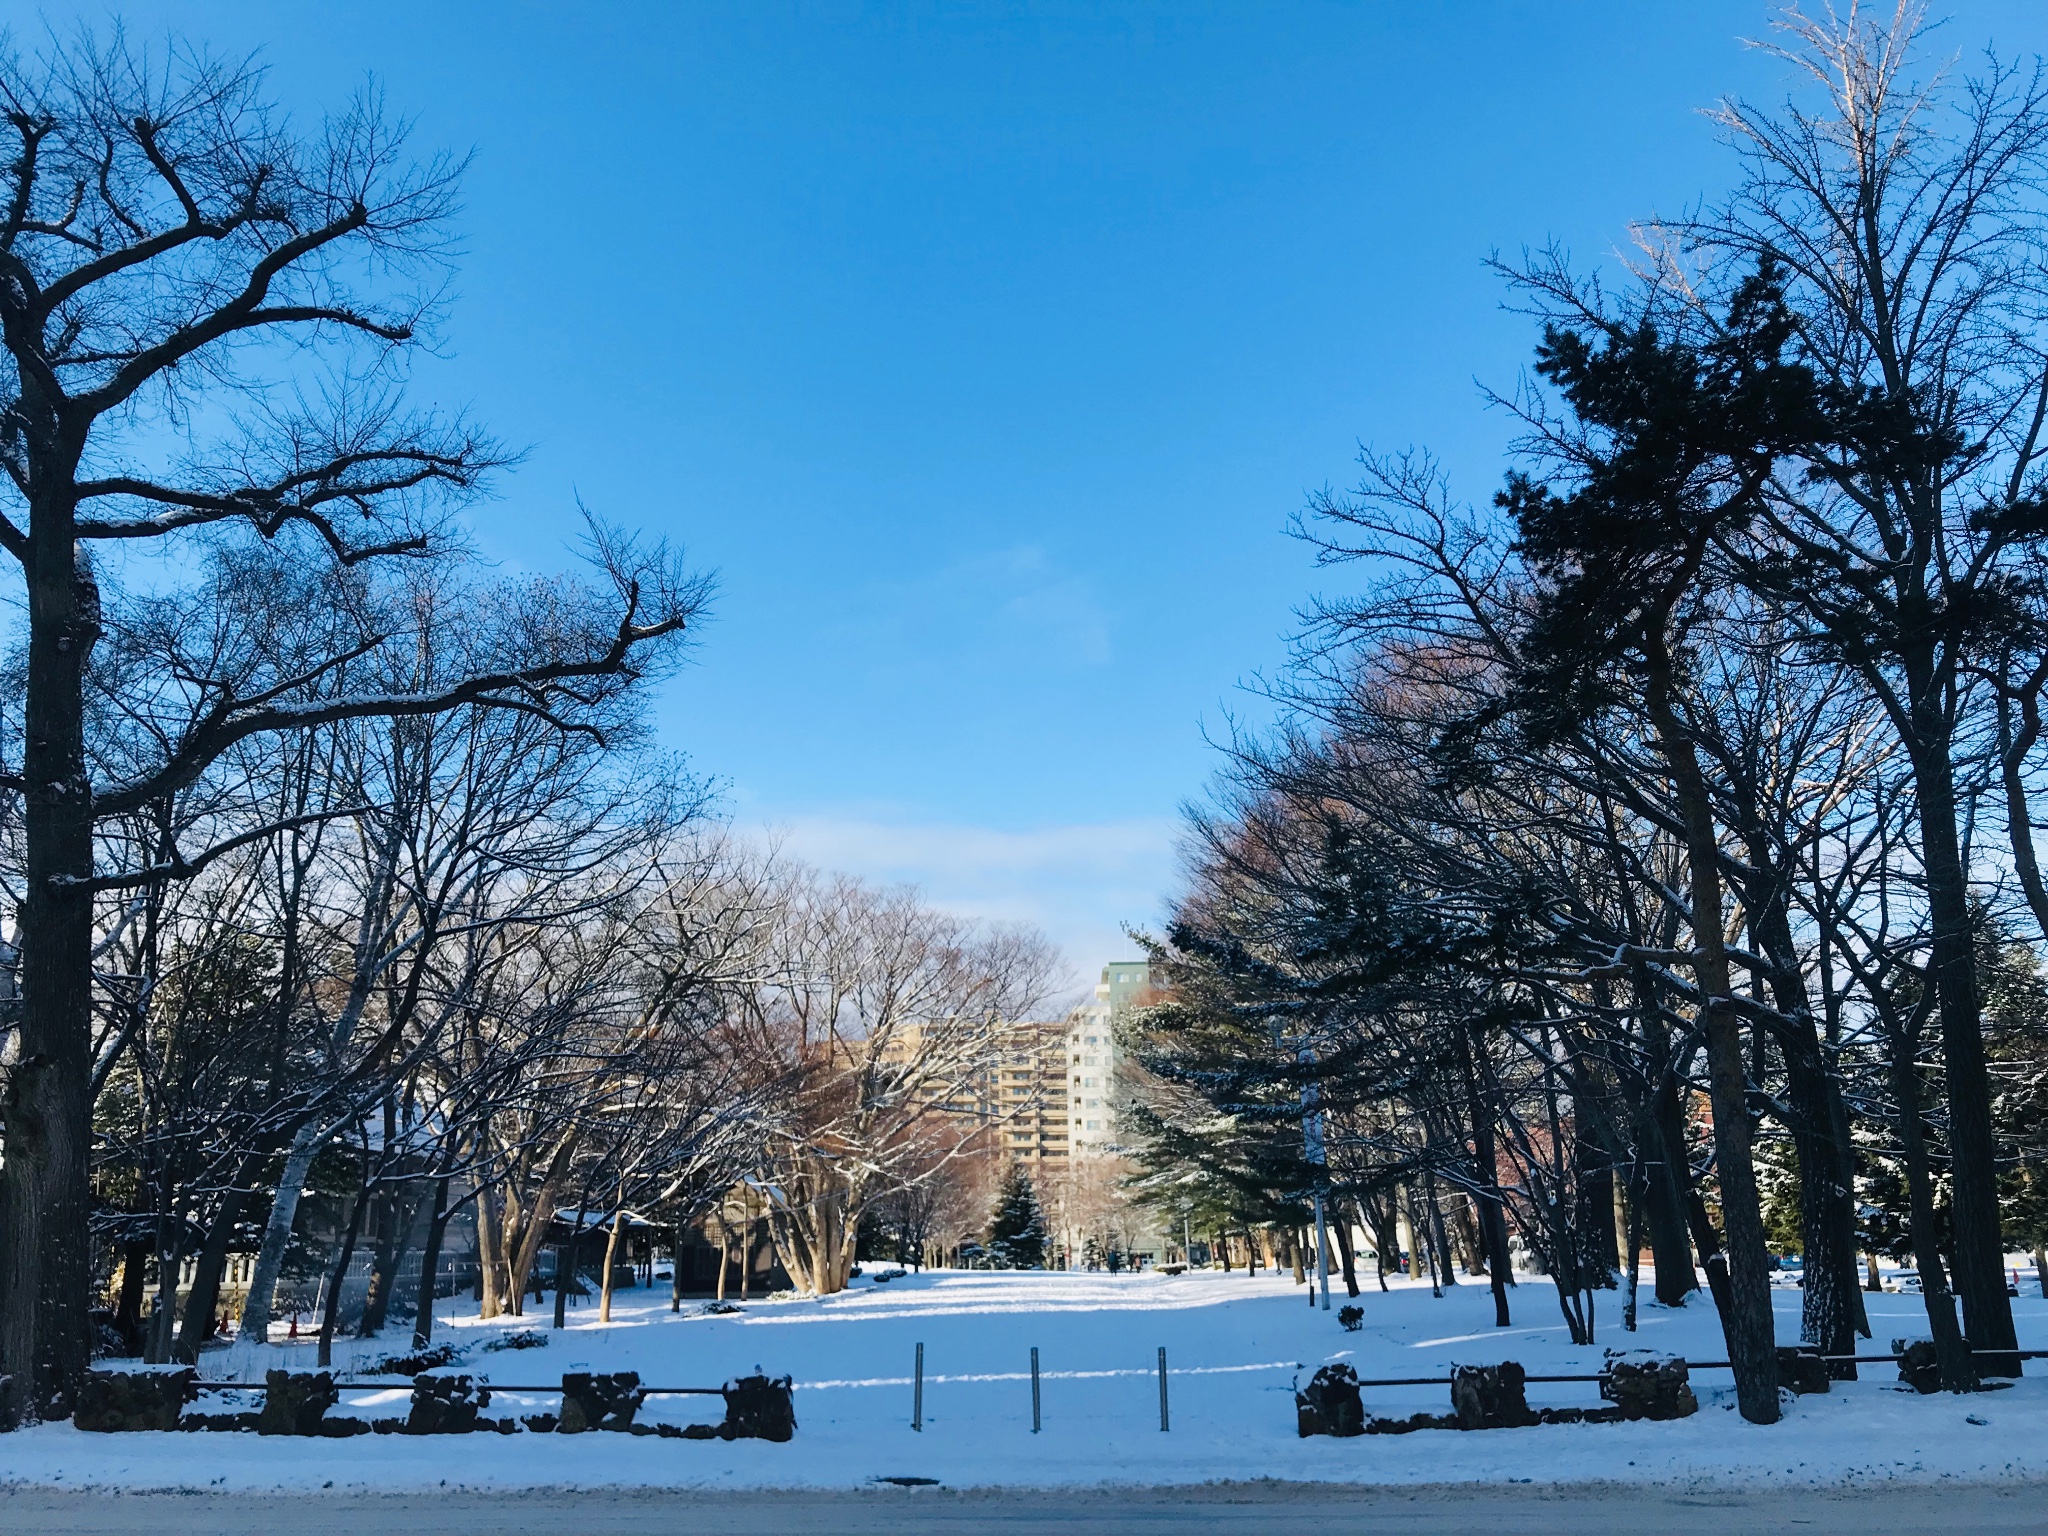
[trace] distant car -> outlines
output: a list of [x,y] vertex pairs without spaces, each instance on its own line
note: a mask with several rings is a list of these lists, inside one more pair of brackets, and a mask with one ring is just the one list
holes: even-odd
[[1922,1278],[1916,1273],[1902,1273],[1884,1281],[1884,1290],[1901,1294],[1923,1294]]

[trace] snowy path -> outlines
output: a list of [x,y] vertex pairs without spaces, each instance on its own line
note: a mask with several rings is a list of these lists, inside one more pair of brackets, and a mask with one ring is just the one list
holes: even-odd
[[[1365,1377],[1444,1376],[1454,1364],[1518,1359],[1534,1373],[1596,1372],[1605,1347],[1647,1346],[1704,1360],[1722,1355],[1717,1320],[1704,1296],[1682,1310],[1647,1309],[1639,1333],[1623,1334],[1616,1306],[1604,1309],[1595,1347],[1569,1345],[1547,1285],[1526,1281],[1513,1294],[1513,1327],[1494,1330],[1488,1293],[1467,1283],[1436,1299],[1423,1286],[1363,1295],[1364,1330],[1347,1335],[1284,1277],[939,1273],[816,1300],[753,1301],[738,1316],[670,1315],[664,1299],[623,1295],[607,1328],[586,1307],[542,1350],[470,1354],[467,1365],[508,1383],[550,1383],[568,1369],[635,1369],[652,1385],[710,1385],[758,1367],[797,1379],[798,1438],[789,1445],[533,1435],[295,1441],[219,1435],[86,1435],[60,1424],[0,1438],[0,1487],[373,1490],[615,1487],[858,1488],[886,1476],[932,1477],[948,1488],[1190,1484],[1259,1478],[1387,1485],[1620,1482],[1750,1488],[2048,1479],[2048,1370],[1996,1394],[1923,1398],[1895,1390],[1890,1366],[1795,1404],[1780,1426],[1751,1427],[1735,1416],[1726,1372],[1697,1376],[1702,1412],[1687,1421],[1302,1441],[1295,1436],[1291,1383],[1327,1359],[1346,1358]],[[1876,1348],[1927,1331],[1917,1297],[1869,1296]],[[263,1365],[311,1363],[307,1347],[209,1354],[208,1376],[259,1379]],[[1382,1415],[1448,1408],[1443,1385],[1368,1391],[1368,1407]],[[645,1417],[680,1422],[717,1417],[717,1399],[655,1398]],[[2023,1346],[2048,1348],[2048,1307],[2031,1294],[2016,1302]],[[485,1323],[455,1316],[442,1336],[475,1344],[546,1317]],[[925,1431],[912,1433],[910,1375],[915,1344],[926,1345]],[[1532,1385],[1532,1404],[1593,1404],[1592,1385]],[[347,1412],[400,1412],[406,1389],[349,1394]],[[1029,1349],[1040,1348],[1044,1433],[1030,1432]],[[1172,1431],[1158,1430],[1158,1348],[1169,1352]],[[1796,1338],[1799,1294],[1777,1292],[1781,1340]],[[530,1411],[553,1402],[501,1392],[492,1412]]]

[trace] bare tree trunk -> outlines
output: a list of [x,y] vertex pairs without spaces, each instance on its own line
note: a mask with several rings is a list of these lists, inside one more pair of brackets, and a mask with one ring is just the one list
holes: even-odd
[[2003,1352],[1981,1364],[1983,1373],[2007,1377],[2020,1372],[2004,1267],[1996,1184],[1996,1149],[1974,948],[1976,924],[1959,842],[1950,734],[1943,694],[1931,688],[1920,694],[1914,717],[1922,739],[1913,752],[1926,896],[1932,931],[1930,963],[1936,990],[1946,1080],[1956,1281],[1966,1331],[1977,1348]]
[[625,1219],[625,1212],[622,1201],[615,1214],[605,1251],[604,1268],[600,1290],[600,1323],[611,1322],[611,1308],[613,1289],[613,1267]]
[[1350,1232],[1350,1220],[1339,1208],[1335,1225],[1335,1234],[1340,1257],[1342,1278],[1346,1287],[1347,1295],[1354,1298],[1361,1294],[1356,1275],[1354,1248]]
[[1377,1213],[1362,1196],[1356,1200],[1362,1228],[1371,1234],[1373,1243],[1376,1278],[1381,1293],[1389,1292],[1386,1278],[1388,1265],[1388,1232],[1384,1223],[1377,1219]]
[[226,1192],[198,1257],[193,1283],[187,1296],[176,1352],[178,1358],[187,1362],[196,1361],[199,1347],[214,1331],[220,1288],[234,1232],[247,1198],[247,1182],[255,1176],[254,1159],[247,1159],[237,1174],[235,1186]]
[[566,1326],[566,1308],[569,1287],[579,1283],[576,1272],[585,1211],[579,1206],[576,1224],[568,1244],[557,1249],[556,1283],[554,1297],[553,1328],[560,1329]]
[[409,1192],[405,1186],[391,1186],[377,1203],[376,1220],[376,1238],[363,1314],[357,1329],[357,1337],[376,1337],[387,1321],[391,1290],[408,1247],[408,1239],[417,1219],[418,1198],[406,1198]]
[[439,1261],[446,1229],[451,1214],[448,1207],[450,1176],[444,1175],[435,1181],[433,1207],[422,1252],[421,1278],[415,1316],[414,1348],[423,1348],[432,1341]]
[[369,1194],[371,1174],[369,1154],[366,1147],[363,1154],[362,1177],[352,1204],[349,1219],[325,1297],[318,1346],[318,1365],[324,1369],[332,1364],[332,1344],[339,1312],[340,1294],[350,1269]]
[[147,1240],[131,1239],[122,1246],[121,1282],[114,1318],[114,1327],[123,1339],[129,1354],[139,1354],[141,1322],[140,1311],[149,1246]]
[[1456,1256],[1470,1277],[1485,1277],[1488,1272],[1479,1235],[1472,1197],[1462,1194],[1454,1199],[1449,1217]]
[[679,1216],[674,1225],[674,1232],[671,1271],[671,1313],[679,1313],[683,1290],[683,1262],[685,1227]]
[[740,1252],[740,1278],[742,1303],[749,1299],[752,1263],[755,1246],[754,1218],[751,1208],[751,1198],[743,1186],[742,1193],[743,1220],[741,1229]]
[[1442,1286],[1454,1286],[1458,1284],[1433,1172],[1425,1174],[1426,1203],[1432,1240],[1439,1259]]
[[1645,698],[1684,824],[1691,903],[1693,967],[1700,993],[1721,1200],[1728,1235],[1730,1305],[1722,1310],[1722,1322],[1742,1417],[1764,1425],[1779,1419],[1777,1364],[1764,1230],[1752,1156],[1752,1138],[1740,1025],[1731,1005],[1732,991],[1724,934],[1725,920],[1720,865],[1721,853],[1710,797],[1692,733],[1677,716],[1672,699],[1671,660],[1664,647],[1661,620],[1645,644],[1650,668]]
[[479,1316],[484,1319],[496,1318],[506,1309],[503,1287],[506,1271],[503,1252],[503,1237],[494,1200],[489,1192],[478,1194],[476,1202],[476,1219],[479,1267]]
[[1853,1357],[1857,1332],[1869,1333],[1856,1283],[1854,1171],[1847,1112],[1840,1093],[1839,1073],[1824,1053],[1792,931],[1787,881],[1777,873],[1770,843],[1758,827],[1750,833],[1750,922],[1759,949],[1771,959],[1767,980],[1772,1000],[1785,1022],[1773,1031],[1782,1053],[1789,1113],[1782,1118],[1793,1138],[1798,1161],[1803,1252],[1802,1336],[1834,1361],[1827,1369],[1835,1379],[1856,1379]]
[[[1494,1122],[1486,1094],[1482,1088],[1479,1057],[1481,1046],[1474,1038],[1476,1026],[1452,1030],[1466,1099],[1474,1164],[1476,1213],[1486,1252],[1487,1268],[1497,1327],[1512,1326],[1507,1291],[1513,1280],[1504,1201],[1498,1183],[1498,1151],[1494,1135]],[[1384,1265],[1382,1261],[1382,1286],[1384,1290]],[[1490,1068],[1485,1079],[1492,1083]]]
[[1395,1189],[1395,1229],[1400,1250],[1406,1257],[1406,1276],[1412,1281],[1418,1279],[1422,1268],[1420,1247],[1411,1213],[1411,1202],[1408,1187],[1404,1184]]
[[1613,1219],[1612,1226],[1613,1240],[1620,1265],[1631,1263],[1629,1256],[1631,1240],[1631,1203],[1627,1194],[1628,1175],[1614,1177],[1611,1170],[1610,1183],[1613,1205]]
[[[16,1055],[5,1088],[6,1155],[0,1170],[0,1426],[66,1416],[91,1359],[90,1206],[93,803],[84,745],[83,671],[101,629],[99,596],[89,559],[75,541],[74,502],[53,493],[31,504],[26,576],[29,625],[22,769],[25,870],[16,930],[21,959]],[[46,483],[68,487],[84,448],[83,433],[56,429],[55,403],[23,369],[16,421],[34,421],[32,457],[54,452],[67,460]]]
[[1897,1126],[1907,1174],[1912,1245],[1944,1389],[1951,1392],[1975,1391],[1978,1385],[1979,1369],[1959,1324],[1938,1245],[1932,1169],[1922,1119],[1918,1067],[1913,1058],[1912,1043],[1894,1038],[1891,1044],[1891,1077],[1898,1110]]
[[296,1210],[323,1137],[323,1128],[309,1123],[295,1133],[283,1166],[244,1303],[240,1330],[241,1338],[259,1344],[266,1343],[273,1312],[275,1290],[295,1222]]
[[[1665,1306],[1680,1307],[1698,1287],[1687,1215],[1687,1199],[1693,1180],[1685,1146],[1683,1117],[1668,1059],[1669,1042],[1662,1028],[1655,1030],[1656,1056],[1666,1060],[1647,1103],[1639,1109],[1636,1136],[1641,1171],[1637,1186],[1641,1206],[1640,1224],[1645,1230],[1653,1261],[1655,1301]],[[1654,1008],[1655,994],[1644,984],[1638,996]]]
[[[1626,1297],[1624,1309],[1624,1330],[1633,1333],[1637,1330],[1641,1241],[1640,1201],[1623,1192],[1627,1220],[1624,1241],[1627,1263]],[[1625,1185],[1634,1181],[1616,1180],[1618,1191],[1623,1191]]]
[[[1652,1250],[1658,1264],[1657,1299],[1667,1305],[1683,1305],[1686,1296],[1698,1288],[1695,1267],[1704,1273],[1717,1312],[1725,1313],[1729,1305],[1726,1261],[1693,1176],[1685,1139],[1685,1126],[1674,1072],[1665,1070],[1652,1101],[1657,1132],[1654,1144],[1662,1151],[1662,1184],[1653,1168],[1649,1182]],[[1672,1282],[1667,1288],[1664,1265],[1665,1253],[1659,1245],[1657,1196],[1674,1200],[1681,1225],[1670,1255]]]

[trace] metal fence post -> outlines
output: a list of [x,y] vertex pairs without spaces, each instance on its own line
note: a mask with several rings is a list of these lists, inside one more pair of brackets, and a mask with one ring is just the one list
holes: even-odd
[[921,1432],[922,1424],[922,1385],[924,1358],[924,1346],[920,1341],[916,1346],[912,1430]]
[[1041,1425],[1040,1396],[1039,1349],[1034,1345],[1030,1350],[1031,1360],[1032,1411],[1032,1433],[1039,1433]]
[[1158,1372],[1159,1394],[1160,1428],[1161,1432],[1168,1432],[1170,1428],[1166,1351],[1163,1346],[1158,1349]]

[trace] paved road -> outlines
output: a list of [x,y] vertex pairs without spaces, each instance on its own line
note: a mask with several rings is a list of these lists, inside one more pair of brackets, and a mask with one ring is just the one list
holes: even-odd
[[1606,1536],[1682,1536],[1686,1533],[1875,1536],[1897,1533],[2048,1533],[2048,1487],[2040,1484],[1745,1492],[1649,1490],[1611,1485],[1539,1488],[1376,1490],[1286,1483],[1188,1489],[994,1493],[883,1489],[853,1493],[559,1493],[309,1496],[0,1492],[0,1531],[10,1536],[169,1536],[192,1531],[241,1536],[500,1536],[509,1531],[569,1531],[585,1536],[959,1536],[966,1533],[1154,1536],[1206,1529],[1270,1536],[1388,1532],[1400,1536]]

